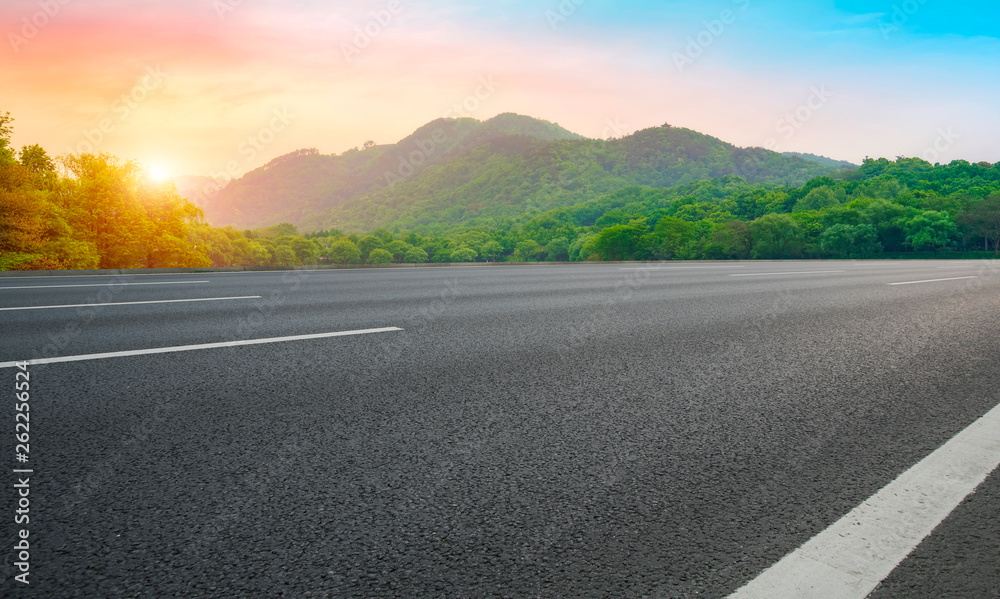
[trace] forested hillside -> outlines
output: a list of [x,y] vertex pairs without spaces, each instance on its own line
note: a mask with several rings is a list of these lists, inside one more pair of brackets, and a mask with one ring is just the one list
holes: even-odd
[[[540,199],[508,214],[499,212],[466,218],[459,214],[433,222],[395,218],[390,226],[361,230],[326,229],[302,234],[293,222],[242,230],[206,225],[199,208],[178,195],[174,185],[151,183],[137,164],[105,155],[75,154],[52,159],[36,144],[15,151],[10,146],[11,118],[0,114],[0,269],[121,268],[222,266],[286,266],[328,264],[378,264],[437,262],[815,258],[994,257],[1000,246],[1000,164],[957,162],[935,166],[917,158],[868,159],[859,168],[812,178],[805,183],[769,181],[782,163],[771,153],[750,152],[740,166],[745,176],[729,174],[670,186],[627,185],[624,176],[602,196],[573,204]],[[656,128],[637,136],[649,144],[623,143],[624,168],[669,180],[670,172],[656,168],[660,137],[668,136],[685,156],[708,138],[682,130]],[[552,144],[521,135],[490,140],[479,147],[484,159],[511,143],[509,162],[516,163],[525,148],[537,147],[550,161],[549,171],[567,172],[554,163],[560,148],[598,147],[584,140],[564,140]],[[713,154],[708,145],[700,168],[705,176],[726,162],[724,148]],[[428,168],[421,179],[428,197],[435,197],[434,181],[456,165]],[[306,152],[282,159],[307,166],[318,154]],[[525,193],[545,180],[522,182]],[[498,160],[488,167],[502,173],[505,164]],[[475,169],[472,151],[465,168]],[[611,148],[624,139],[601,142]],[[599,169],[613,174],[617,165]]]
[[742,149],[701,133],[665,125],[611,141],[585,139],[548,122],[508,113],[481,123],[472,119],[443,119],[429,123],[395,145],[370,145],[335,156],[323,155],[312,149],[285,155],[229,184],[205,208],[209,222],[247,227],[289,222],[309,231],[333,227],[356,231],[379,227],[398,226],[407,228],[444,223],[481,224],[492,218],[510,218],[534,207],[568,206],[600,197],[629,185],[665,187],[737,173],[753,183],[801,184],[814,177],[838,172],[841,168],[757,148]]
[[230,183],[203,205],[207,220],[212,223],[248,227],[265,226],[285,222],[308,226],[319,214],[380,189],[391,188],[422,172],[492,140],[512,136],[526,136],[541,140],[569,140],[581,137],[551,123],[512,114],[503,114],[483,123],[470,118],[437,120],[427,124],[396,144],[378,145],[372,142],[339,155],[324,155],[313,149],[301,150],[284,155]]

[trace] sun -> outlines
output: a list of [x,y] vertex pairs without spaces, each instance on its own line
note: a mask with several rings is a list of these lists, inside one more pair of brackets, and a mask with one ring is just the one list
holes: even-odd
[[151,181],[158,183],[163,182],[171,178],[170,169],[162,163],[152,163],[147,166],[146,171],[147,175]]

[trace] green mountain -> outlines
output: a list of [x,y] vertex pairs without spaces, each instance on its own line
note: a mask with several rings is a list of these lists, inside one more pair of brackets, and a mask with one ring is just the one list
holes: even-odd
[[789,157],[793,156],[801,158],[805,160],[814,162],[828,167],[840,169],[856,169],[859,165],[854,164],[847,161],[833,159],[827,157],[809,153],[791,152],[784,152],[783,155]]
[[338,228],[357,231],[390,226],[413,228],[510,218],[529,211],[569,206],[599,198],[628,186],[668,187],[735,174],[749,182],[800,185],[815,177],[837,173],[839,169],[758,148],[739,148],[715,138],[686,129],[666,126],[647,129],[623,138],[605,141],[584,138],[552,123],[510,113],[482,122],[472,119],[440,119],[425,125],[397,144],[368,146],[338,155],[322,155],[313,148],[287,154],[229,184],[204,205],[207,220],[213,224],[252,228],[290,221],[303,230]]

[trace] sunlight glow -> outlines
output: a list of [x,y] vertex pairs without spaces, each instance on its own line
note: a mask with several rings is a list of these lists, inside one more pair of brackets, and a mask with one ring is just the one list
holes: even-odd
[[153,163],[147,166],[146,171],[147,175],[151,181],[158,183],[163,182],[171,178],[171,175],[168,168],[161,163]]

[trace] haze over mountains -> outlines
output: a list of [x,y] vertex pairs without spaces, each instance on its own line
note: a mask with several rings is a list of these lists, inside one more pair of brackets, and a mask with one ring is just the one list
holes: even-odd
[[334,228],[359,231],[388,226],[411,228],[445,223],[454,224],[481,219],[513,217],[528,210],[574,205],[613,193],[631,185],[666,187],[736,174],[749,182],[800,185],[815,177],[831,174],[855,165],[812,155],[781,154],[760,148],[739,148],[711,136],[667,125],[646,129],[619,139],[600,140],[584,138],[553,123],[507,112],[483,122],[473,119],[439,119],[426,124],[396,144],[378,145],[370,143],[339,155],[324,155],[311,148],[286,154],[230,183],[215,194],[209,178],[187,178],[177,182],[182,192],[201,205],[210,224],[250,229],[289,221],[305,231]]

